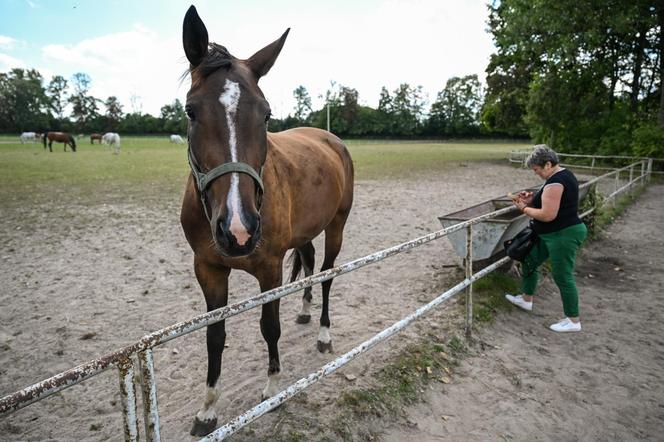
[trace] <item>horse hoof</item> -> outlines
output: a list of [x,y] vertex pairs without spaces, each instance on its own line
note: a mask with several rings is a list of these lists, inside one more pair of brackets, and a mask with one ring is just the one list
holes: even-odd
[[317,348],[320,353],[324,353],[327,352],[331,353],[333,352],[332,343],[330,342],[326,343],[320,342],[322,341],[317,341]]
[[208,421],[201,421],[196,417],[192,428],[190,432],[191,436],[201,436],[199,437],[205,436],[209,434],[216,429],[217,422],[217,418],[212,419]]
[[305,324],[309,323],[311,319],[311,315],[298,314],[297,318],[296,319],[296,323],[301,324]]

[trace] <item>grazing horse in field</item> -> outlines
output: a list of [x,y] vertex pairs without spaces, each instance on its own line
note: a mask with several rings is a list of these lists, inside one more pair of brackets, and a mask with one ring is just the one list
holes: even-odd
[[[187,11],[183,25],[184,51],[190,63],[191,87],[187,94],[186,111],[188,118],[188,159],[192,172],[186,185],[181,212],[181,223],[186,237],[194,253],[194,270],[205,297],[208,312],[227,305],[230,269],[244,270],[257,279],[262,292],[278,287],[282,284],[282,266],[287,250],[294,249],[291,282],[303,268],[307,277],[313,273],[315,252],[312,240],[325,230],[325,253],[321,270],[332,268],[342,245],[343,230],[352,205],[354,175],[351,157],[341,140],[329,132],[312,128],[300,128],[278,133],[267,133],[267,123],[271,114],[269,105],[256,82],[272,68],[289,32],[245,60],[235,58],[222,46],[208,42],[207,30],[193,6]],[[196,415],[191,434],[204,435],[214,430],[217,420],[215,404],[219,396],[216,385],[219,378],[226,334],[224,320],[207,327],[208,370],[204,403]],[[263,399],[279,393],[280,363],[278,345],[280,334],[279,299],[262,306],[260,329],[268,348],[267,384],[262,393]],[[328,305],[332,280],[322,282],[322,307],[317,347],[320,352],[332,351]],[[310,321],[311,288],[306,288],[303,298],[303,308],[296,322],[305,323]]]
[[170,143],[179,144],[184,144],[184,140],[183,139],[180,135],[174,134],[172,135],[170,135]]
[[20,140],[21,144],[24,144],[28,142],[32,143],[37,141],[37,134],[34,132],[23,132],[20,136]]
[[106,144],[112,149],[114,154],[119,154],[121,141],[119,134],[111,132],[106,132],[102,137],[102,143]]
[[76,144],[73,136],[68,133],[64,132],[47,132],[44,137],[43,140],[44,149],[46,149],[48,139],[48,147],[50,152],[52,152],[52,145],[54,141],[60,142],[64,143],[64,150],[66,153],[67,145],[70,145],[73,152],[76,152]]
[[92,133],[90,136],[90,140],[91,144],[94,144],[94,140],[98,140],[100,145],[102,141],[102,134],[96,133]]

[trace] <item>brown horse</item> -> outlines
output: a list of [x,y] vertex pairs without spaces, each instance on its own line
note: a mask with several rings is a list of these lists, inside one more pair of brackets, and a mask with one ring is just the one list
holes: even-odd
[[[181,214],[181,225],[194,254],[195,273],[204,294],[208,312],[228,304],[228,277],[232,269],[242,269],[257,278],[262,292],[282,285],[282,266],[287,251],[294,248],[291,281],[295,279],[303,267],[307,276],[313,273],[315,251],[311,241],[325,230],[325,253],[321,270],[332,268],[342,245],[343,230],[352,205],[354,173],[349,152],[339,138],[328,132],[312,128],[293,129],[282,133],[269,133],[266,128],[270,115],[270,107],[256,82],[272,68],[289,32],[245,61],[235,58],[222,46],[208,43],[207,29],[192,5],[186,14],[183,25],[183,46],[190,65],[192,85],[187,95],[186,112],[189,119],[188,135],[189,139],[188,157],[192,172],[186,185]],[[204,436],[215,428],[218,416],[214,408],[219,395],[216,389],[225,341],[225,322],[207,326],[208,369],[206,394],[203,405],[196,415],[191,434]],[[267,385],[263,391],[263,398],[271,397],[279,391],[280,362],[278,348],[280,334],[279,299],[262,306],[260,328],[268,349]],[[322,307],[318,340],[318,351],[332,351],[328,305],[331,282],[322,282]],[[302,311],[297,318],[298,324],[310,321],[311,291],[309,287],[304,293]]]
[[98,140],[100,145],[102,142],[102,134],[96,133],[92,133],[90,136],[90,140],[91,144],[94,144],[94,140]]
[[67,145],[70,145],[73,152],[76,152],[76,144],[73,136],[68,133],[64,132],[47,132],[43,138],[44,149],[46,149],[48,139],[48,147],[51,153],[53,141],[61,142],[64,143],[64,150],[66,153]]

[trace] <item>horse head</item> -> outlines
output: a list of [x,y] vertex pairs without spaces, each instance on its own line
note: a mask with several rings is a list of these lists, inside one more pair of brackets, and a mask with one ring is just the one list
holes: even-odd
[[269,105],[258,85],[258,80],[268,72],[279,54],[287,36],[288,30],[277,40],[245,60],[234,57],[224,47],[208,41],[208,33],[194,6],[190,6],[183,21],[183,45],[186,56],[190,63],[191,87],[187,94],[185,110],[188,118],[189,161],[194,179],[216,248],[224,256],[243,256],[252,253],[261,236],[261,203],[263,191],[262,171],[267,155],[267,123],[271,114]]

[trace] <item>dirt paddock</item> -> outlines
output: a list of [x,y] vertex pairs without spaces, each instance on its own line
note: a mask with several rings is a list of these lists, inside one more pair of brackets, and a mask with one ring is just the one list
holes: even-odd
[[[204,312],[205,305],[193,272],[193,256],[179,226],[179,198],[170,197],[123,201],[117,197],[105,202],[51,200],[38,206],[15,203],[3,208],[0,235],[0,396],[134,342],[144,334]],[[542,323],[557,319],[559,307],[551,287],[536,314],[526,319],[514,312],[497,320],[493,334],[514,334],[507,342],[495,341],[498,349],[475,356],[483,361],[469,363],[442,397],[428,399],[423,410],[453,399],[456,409],[444,428],[434,412],[428,424],[425,411],[411,410],[416,426],[394,426],[383,435],[387,440],[403,440],[401,435],[419,434],[420,440],[456,439],[472,429],[478,441],[503,435],[523,440],[516,419],[520,409],[515,405],[501,409],[501,395],[513,393],[502,384],[487,389],[481,385],[502,379],[530,360],[525,348],[544,356],[522,386],[525,404],[539,387],[555,390],[549,378],[556,373],[555,381],[587,385],[585,390],[566,389],[546,399],[533,400],[530,408],[539,435],[546,428],[561,431],[569,416],[577,416],[576,408],[564,409],[564,401],[592,409],[607,420],[623,415],[614,400],[631,401],[633,413],[625,422],[643,425],[629,433],[619,419],[615,425],[616,440],[650,435],[651,425],[662,424],[662,300],[653,296],[650,309],[635,309],[636,304],[624,301],[621,311],[642,314],[660,333],[652,336],[635,315],[631,329],[639,346],[630,346],[619,313],[607,316],[602,308],[614,304],[611,293],[623,286],[598,287],[593,309],[588,311],[588,324],[603,323],[601,328],[591,325],[581,336],[594,342],[573,352],[597,352],[596,366],[579,366],[574,353],[565,360],[553,357],[573,344],[572,336],[558,340],[542,331]],[[532,173],[500,164],[472,163],[416,179],[356,182],[356,195],[338,264],[440,229],[436,217],[511,191],[540,183]],[[330,314],[335,355],[339,355],[388,326],[449,287],[454,270],[447,266],[460,262],[445,238],[336,279],[332,287]],[[117,371],[111,370],[0,420],[0,441],[47,440],[123,440]],[[193,440],[188,433],[193,416],[203,400],[206,371],[205,335],[201,330],[154,349],[162,440]],[[441,328],[450,305],[429,316],[252,425],[232,440],[273,440],[283,415],[302,413],[321,420],[334,413],[335,400],[344,389],[368,385],[376,370],[422,333]],[[258,403],[266,379],[267,351],[258,327],[259,309],[227,320],[227,347],[224,353],[218,407],[221,423]],[[282,300],[280,349],[284,387],[320,367],[332,358],[316,351],[317,321],[302,326],[293,321],[301,305],[299,293]],[[257,282],[243,273],[231,273],[230,300],[234,302],[259,293]],[[583,272],[600,274],[601,256],[618,254],[609,244],[606,250],[589,251]],[[661,256],[649,258],[656,244],[638,244],[626,248],[661,270]],[[650,360],[638,371],[640,351],[650,346],[659,368]],[[659,198],[648,215],[659,219],[659,240],[661,244],[662,202]],[[481,414],[469,398],[482,398],[486,392],[488,406]],[[619,255],[626,275],[634,275],[628,259],[632,254]],[[320,311],[320,286],[314,289],[314,319]],[[492,360],[488,373],[472,374],[486,360]],[[548,400],[561,406],[550,416],[541,407],[550,407]],[[318,268],[321,262],[322,241],[316,243]],[[650,397],[659,391],[659,399],[646,403],[640,395]],[[505,412],[513,424],[498,425]],[[617,388],[608,392],[606,379],[612,379]],[[592,433],[586,420],[583,435],[615,433]],[[485,427],[472,426],[478,420],[486,421]],[[607,422],[596,420],[598,432]],[[606,335],[621,341],[606,343]],[[632,300],[644,293],[630,292]],[[636,287],[627,279],[624,288]],[[581,417],[571,421],[579,426]]]

